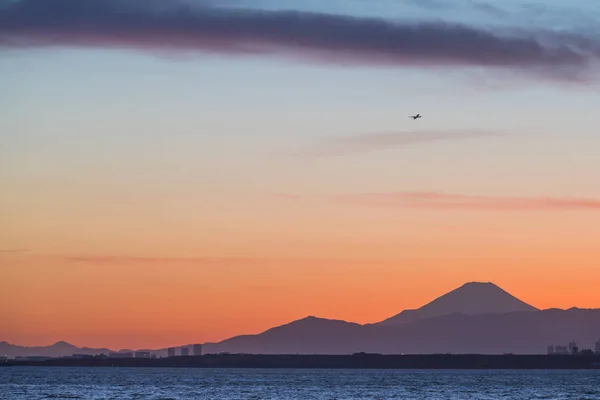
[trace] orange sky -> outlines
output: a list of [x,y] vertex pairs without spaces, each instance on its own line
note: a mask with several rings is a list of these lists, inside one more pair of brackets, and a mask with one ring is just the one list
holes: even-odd
[[[280,227],[262,225],[262,236],[248,237],[249,243],[237,242],[218,232],[206,244],[217,250],[191,254],[183,236],[179,242],[174,240],[172,231],[157,232],[155,237],[145,237],[147,250],[127,253],[118,249],[121,237],[100,239],[97,234],[86,237],[86,243],[96,243],[97,248],[69,249],[69,244],[78,242],[75,235],[56,238],[40,238],[40,249],[44,240],[56,243],[46,251],[4,252],[0,257],[2,301],[1,340],[27,345],[48,344],[60,340],[93,347],[130,348],[155,348],[187,343],[221,340],[237,334],[254,333],[309,315],[341,319],[362,323],[379,321],[405,309],[417,307],[468,281],[491,281],[536,307],[600,307],[598,263],[600,252],[590,240],[578,240],[576,233],[588,238],[598,225],[591,226],[585,236],[584,214],[550,218],[561,226],[544,225],[531,216],[507,214],[486,231],[478,224],[483,216],[454,216],[463,223],[461,230],[451,226],[422,223],[419,233],[414,231],[414,224],[387,223],[373,216],[372,221],[334,220],[333,226],[314,230],[314,238],[303,237],[301,229],[294,229],[294,243],[288,243],[290,236],[274,234]],[[170,238],[171,253],[153,251],[154,244]],[[233,257],[217,254],[227,244]],[[138,246],[145,247],[138,237]]]
[[0,214],[0,243],[5,244],[0,255],[0,339],[23,345],[46,345],[63,339],[80,346],[120,348],[157,348],[196,342],[217,341],[239,334],[255,333],[310,315],[364,323],[380,321],[405,309],[422,305],[468,281],[491,281],[537,308],[600,307],[598,263],[599,258],[600,216],[595,209],[505,209],[501,208],[437,206],[432,208],[393,203],[382,207],[366,203],[340,203],[318,194],[293,198],[251,192],[242,197],[226,192],[198,197],[176,191],[168,198],[143,195],[126,199],[115,196],[96,197],[93,191],[14,186],[16,190],[3,193],[4,213]]
[[[382,68],[317,65],[261,58],[175,57],[121,50],[72,48],[59,51],[29,48],[0,55],[0,340],[22,345],[46,345],[63,340],[82,346],[121,348],[155,348],[225,339],[233,335],[254,333],[310,315],[364,323],[382,320],[408,308],[416,308],[469,281],[490,281],[537,308],[600,307],[600,138],[598,134],[598,92],[579,85],[520,77],[476,71],[417,68]],[[417,111],[425,117],[415,122],[407,117]]]

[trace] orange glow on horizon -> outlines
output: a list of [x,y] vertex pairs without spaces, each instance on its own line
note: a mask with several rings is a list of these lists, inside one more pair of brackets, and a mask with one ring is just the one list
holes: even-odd
[[[515,296],[539,308],[600,307],[597,290],[600,280],[595,273],[597,251],[575,255],[553,253],[523,252],[518,255],[494,254],[492,248],[481,248],[478,254],[439,251],[437,255],[408,255],[395,259],[371,259],[358,257],[343,259],[258,259],[167,258],[123,258],[69,261],[56,256],[15,255],[12,266],[4,254],[3,275],[10,277],[1,284],[3,296],[11,302],[2,301],[2,340],[21,345],[46,345],[63,340],[82,346],[112,348],[161,348],[189,343],[219,341],[240,334],[259,333],[269,328],[311,315],[362,323],[378,322],[405,309],[417,308],[468,281],[492,281]],[[570,262],[576,262],[581,279],[570,280]]]

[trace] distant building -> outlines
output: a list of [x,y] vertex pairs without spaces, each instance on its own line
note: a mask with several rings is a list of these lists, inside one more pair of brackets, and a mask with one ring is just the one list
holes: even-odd
[[202,345],[200,344],[194,344],[193,347],[193,355],[196,356],[201,356],[202,354]]
[[554,345],[551,345],[547,347],[547,355],[554,355],[555,353]]
[[181,350],[181,356],[189,356],[189,348],[187,347],[182,347]]
[[42,356],[18,356],[14,359],[18,360],[29,361],[36,361],[34,362],[41,361],[46,361],[52,359],[52,357]]
[[5,362],[9,359],[8,358],[7,356],[0,356],[0,362]]
[[575,355],[578,353],[579,349],[576,343],[577,342],[570,342],[569,345],[569,354],[574,355]]
[[176,354],[176,349],[172,347],[170,349],[169,347],[167,351],[168,357],[174,357]]
[[555,350],[554,354],[561,355],[565,355],[569,354],[569,352],[567,346],[565,346],[557,345],[556,347],[555,345]]
[[154,358],[155,356],[154,354],[146,351],[136,351],[135,354],[135,358],[142,358],[147,359]]
[[597,342],[596,340],[595,347],[595,354],[600,355],[600,340],[598,340]]
[[594,351],[590,349],[582,349],[584,350],[580,350],[577,355],[580,356],[594,356]]
[[108,356],[110,358],[124,359],[127,358],[134,358],[134,353],[132,352],[110,352]]
[[74,354],[70,357],[76,359],[90,359],[95,357],[93,355],[85,354]]

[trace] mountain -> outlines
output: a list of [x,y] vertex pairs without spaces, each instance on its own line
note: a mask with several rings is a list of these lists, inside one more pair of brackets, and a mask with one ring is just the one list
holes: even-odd
[[[319,318],[312,316],[270,329],[259,334],[237,336],[218,343],[204,343],[204,353],[297,354],[348,354],[359,352],[390,354],[473,353],[488,354],[516,353],[521,354],[544,354],[548,345],[565,345],[574,340],[582,348],[592,348],[595,341],[600,339],[600,309],[561,309],[540,310],[519,300],[492,283],[468,283],[415,310],[408,310],[379,323],[363,325],[344,321]],[[47,347],[21,347],[2,342],[0,346],[0,355],[5,354],[11,357],[27,355],[56,356],[67,356],[74,353],[87,354],[109,353],[108,349],[78,348],[62,341]],[[166,356],[166,348],[154,351],[159,356]]]
[[573,340],[583,348],[593,348],[594,342],[600,338],[600,310],[568,309],[570,310],[549,310],[530,312],[518,312],[498,314],[464,315],[459,313],[424,319],[398,326],[384,328],[391,330],[400,339],[395,342],[388,337],[381,339],[377,351],[385,353],[469,353],[492,354],[514,353],[519,354],[544,354],[547,346],[557,344],[566,345]]
[[438,298],[418,309],[414,310],[406,310],[390,318],[378,323],[378,325],[385,326],[396,326],[402,324],[416,321],[422,319],[436,317],[456,313],[468,315],[501,314],[516,312],[528,312],[539,311],[538,309],[518,299],[492,283],[470,282]]
[[586,310],[573,308],[568,310],[521,311],[509,313],[490,313],[475,315],[456,313],[409,322],[394,326],[362,325],[311,317],[272,329],[260,334],[239,336],[214,344],[205,344],[205,352],[215,353],[222,352],[258,354],[348,354],[359,352],[390,354],[476,353],[483,354],[501,354],[505,353],[528,354],[544,354],[547,346],[553,344],[566,345],[573,340],[583,348],[593,348],[594,342],[600,338],[600,310]]
[[258,335],[247,335],[239,336],[214,344],[204,344],[204,352],[258,353],[265,354],[287,354],[306,353],[321,354],[325,353],[336,354],[346,354],[360,351],[366,331],[362,325],[338,320],[331,320],[309,316],[309,317],[270,329]]
[[492,283],[470,282],[452,291],[415,310],[407,310],[379,323],[366,325],[310,317],[281,326],[256,335],[238,336],[219,343],[205,345],[205,352],[218,352],[277,354],[345,354],[362,351],[392,354],[405,353],[483,353],[487,354],[510,353],[535,354],[543,353],[550,344],[566,344],[574,340],[584,347],[592,347],[594,342],[600,338],[600,310],[558,309],[542,311],[518,299]]
[[36,346],[32,347],[13,345],[6,342],[0,342],[0,355],[5,355],[9,357],[28,356],[35,356],[54,357],[69,356],[73,354],[83,354],[92,355],[104,353],[108,354],[111,350],[103,348],[99,349],[89,348],[86,347],[80,348],[64,341],[60,341],[49,346]]

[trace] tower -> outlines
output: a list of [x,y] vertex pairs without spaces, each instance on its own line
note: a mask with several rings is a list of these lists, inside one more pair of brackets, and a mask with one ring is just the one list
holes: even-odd
[[569,353],[572,355],[577,355],[577,354],[579,351],[579,349],[576,343],[577,342],[570,342],[569,345]]

